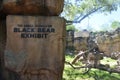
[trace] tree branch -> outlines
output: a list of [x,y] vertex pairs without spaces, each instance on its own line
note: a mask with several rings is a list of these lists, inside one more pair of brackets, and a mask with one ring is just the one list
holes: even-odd
[[74,65],[69,62],[65,61],[65,63],[70,65],[73,69],[77,69],[86,68],[90,68],[90,66],[77,66],[79,67],[73,66]]
[[95,67],[91,65],[83,66],[77,66],[79,67],[72,66],[74,65],[69,62],[65,61],[65,63],[70,65],[73,69],[78,69],[85,68],[89,68],[87,69],[89,70],[82,74],[88,73],[87,72],[92,68],[93,68],[101,70],[108,71],[110,73],[120,73],[120,68],[116,68],[112,69],[113,68],[108,67],[105,65],[101,64]]
[[[102,8],[104,7],[100,7],[96,9],[93,9],[81,18],[80,20],[76,21],[71,21],[67,20],[67,24],[70,25],[73,23],[79,23],[84,19],[93,13],[101,9]],[[79,19],[79,18],[81,15],[77,18]]]

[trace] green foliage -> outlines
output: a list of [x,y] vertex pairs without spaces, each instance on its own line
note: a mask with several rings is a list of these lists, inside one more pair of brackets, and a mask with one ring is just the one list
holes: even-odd
[[78,20],[83,19],[88,16],[92,13],[97,12],[95,11],[104,12],[110,12],[116,10],[117,10],[118,6],[120,6],[120,0],[65,0],[65,4],[64,8],[63,15],[67,20],[75,20],[73,19]]
[[[65,66],[63,74],[63,79],[61,80],[120,80],[120,74],[114,73],[110,74],[109,72],[96,69],[94,69],[90,70],[87,74],[83,74],[84,69],[74,69],[69,65],[65,64]],[[105,58],[105,59],[101,61],[104,63],[110,62],[110,64],[114,64],[113,63],[111,63],[115,61],[109,58]],[[73,60],[74,56],[66,55],[66,61],[72,62],[71,61]],[[76,64],[76,66],[81,65],[82,65],[81,62],[77,62],[80,64]]]
[[110,59],[112,58],[107,58],[105,57],[102,61],[101,59],[101,63],[105,65],[106,64],[110,64],[111,69],[112,68],[115,68],[115,64],[116,66],[117,64],[116,60]]
[[71,25],[70,25],[66,27],[66,30],[75,30],[75,26]]
[[74,25],[68,25],[67,27],[66,25],[66,30],[74,30],[75,32],[76,29]]
[[111,27],[114,29],[118,29],[116,28],[120,27],[120,22],[118,21],[113,21],[111,25]]

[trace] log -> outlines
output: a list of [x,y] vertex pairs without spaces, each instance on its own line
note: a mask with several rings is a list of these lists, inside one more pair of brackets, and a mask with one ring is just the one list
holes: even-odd
[[62,75],[64,67],[64,63],[65,55],[64,57],[65,47],[65,37],[66,33],[65,24],[65,20],[62,18],[58,17],[54,17],[30,16],[14,16],[11,15],[7,16],[7,42],[5,52],[5,67],[14,72],[20,73],[19,74],[20,80],[58,80],[62,80]]
[[89,68],[87,69],[89,70],[83,73],[84,74],[85,74],[89,72],[91,70],[89,69],[93,69],[92,68],[101,70],[109,72],[110,74],[113,73],[118,73],[119,75],[120,71],[120,67],[118,68],[110,68],[109,65],[105,65],[101,64],[97,66],[95,66],[95,67],[91,65],[85,66],[77,66],[77,67],[72,64],[69,62],[65,61],[65,63],[69,65],[74,69]]
[[3,3],[2,12],[6,14],[12,14],[13,16],[13,14],[17,15],[15,14],[31,15],[42,15],[47,16],[45,15],[50,16],[56,16],[60,14],[62,12],[64,4],[64,0],[3,0]]

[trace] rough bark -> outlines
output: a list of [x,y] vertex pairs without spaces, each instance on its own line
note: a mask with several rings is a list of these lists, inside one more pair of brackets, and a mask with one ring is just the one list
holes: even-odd
[[31,15],[29,14],[34,15],[41,15],[54,16],[58,15],[62,12],[64,4],[64,0],[3,0],[3,5],[2,12],[6,14],[20,14],[29,15],[27,14]]

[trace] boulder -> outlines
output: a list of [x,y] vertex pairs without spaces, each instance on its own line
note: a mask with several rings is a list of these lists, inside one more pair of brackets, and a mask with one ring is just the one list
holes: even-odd
[[45,15],[50,16],[56,16],[60,14],[62,12],[64,4],[64,0],[3,0],[2,5],[2,12],[6,14],[13,14],[11,15],[16,14],[18,14],[29,15],[27,14],[32,15],[42,15],[47,16]]
[[11,15],[7,16],[7,40],[5,52],[5,67],[9,69],[9,70],[20,74],[20,80],[58,80],[62,80],[62,75],[64,67],[64,63],[65,41],[65,34],[66,36],[65,27],[65,21],[64,19],[59,17],[55,17],[35,16],[16,16]]

